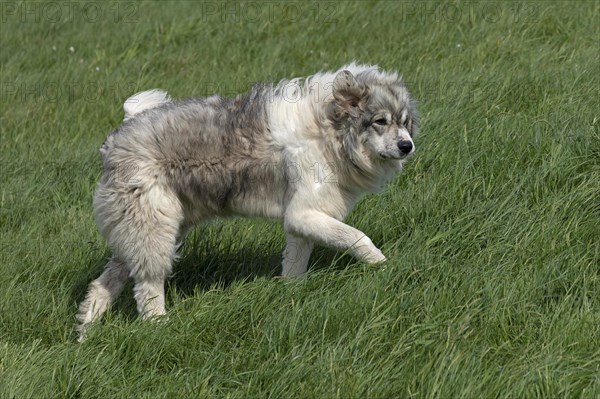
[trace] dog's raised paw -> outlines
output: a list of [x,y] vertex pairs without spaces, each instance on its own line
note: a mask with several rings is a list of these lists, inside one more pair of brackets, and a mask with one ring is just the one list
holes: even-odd
[[387,259],[380,250],[376,250],[378,251],[373,253],[365,260],[369,263],[372,264],[377,264],[382,263],[387,261]]

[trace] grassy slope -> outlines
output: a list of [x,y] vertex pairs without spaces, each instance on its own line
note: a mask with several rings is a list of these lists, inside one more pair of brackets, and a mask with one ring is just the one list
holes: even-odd
[[[29,14],[21,3],[3,3],[0,29],[2,166],[0,196],[0,397],[172,397],[177,396],[280,397],[593,397],[600,394],[599,156],[599,5],[584,1],[560,3],[456,3],[452,5],[351,2],[322,4],[294,3],[296,8],[242,6],[229,15],[216,3],[111,3],[91,3],[94,8],[37,5]],[[241,92],[252,82],[309,74],[321,69],[335,68],[353,58],[403,72],[420,104],[423,125],[416,158],[382,195],[366,197],[348,220],[368,234],[390,258],[384,269],[363,265],[348,257],[321,248],[315,252],[307,279],[284,281],[273,278],[284,242],[280,227],[270,222],[241,220],[220,222],[194,231],[168,285],[169,321],[156,326],[138,322],[129,290],[82,346],[74,343],[74,314],[88,282],[99,274],[108,253],[91,217],[91,197],[101,169],[97,150],[105,135],[122,120],[121,101],[136,90],[162,86],[177,96]]]

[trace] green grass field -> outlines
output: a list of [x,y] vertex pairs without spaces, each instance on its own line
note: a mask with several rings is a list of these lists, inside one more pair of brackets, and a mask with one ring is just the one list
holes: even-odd
[[[499,398],[598,398],[600,394],[600,6],[593,2],[366,2],[315,3],[121,2],[5,2],[0,3],[1,116],[0,225],[0,398]],[[176,97],[241,93],[254,81],[273,81],[338,67],[354,59],[402,72],[419,105],[422,121],[416,156],[382,194],[365,197],[347,221],[369,235],[388,257],[385,267],[364,265],[350,257],[321,247],[314,253],[306,279],[276,279],[284,238],[280,225],[266,220],[225,220],[195,229],[189,238],[167,287],[169,319],[157,325],[138,320],[130,287],[83,344],[76,344],[75,313],[89,282],[100,274],[109,252],[93,221],[91,199],[101,168],[99,148],[106,135],[122,121],[122,101],[138,90],[161,87]]]

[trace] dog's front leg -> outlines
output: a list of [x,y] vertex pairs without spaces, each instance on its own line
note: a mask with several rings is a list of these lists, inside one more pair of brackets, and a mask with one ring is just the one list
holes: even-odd
[[314,246],[312,241],[306,238],[289,233],[285,235],[287,240],[283,255],[282,270],[282,277],[290,277],[302,275],[306,272],[310,256]]
[[378,263],[387,260],[382,253],[363,232],[319,211],[311,210],[304,210],[298,211],[296,210],[292,212],[286,212],[284,223],[286,231],[290,234],[307,238],[334,249],[342,251],[347,251],[359,260],[369,263]]

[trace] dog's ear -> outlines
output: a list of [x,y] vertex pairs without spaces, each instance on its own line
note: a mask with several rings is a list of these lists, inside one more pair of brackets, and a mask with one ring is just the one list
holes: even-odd
[[337,74],[334,80],[332,89],[334,99],[341,111],[354,116],[358,115],[358,112],[361,110],[367,95],[367,90],[365,86],[358,83],[350,71],[344,70]]
[[415,101],[411,100],[410,101],[408,109],[409,114],[408,123],[407,127],[410,134],[413,138],[417,136],[419,132],[420,122],[419,114],[416,109],[416,105]]

